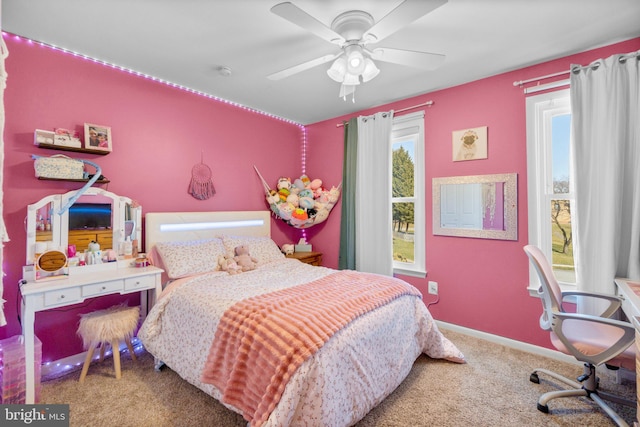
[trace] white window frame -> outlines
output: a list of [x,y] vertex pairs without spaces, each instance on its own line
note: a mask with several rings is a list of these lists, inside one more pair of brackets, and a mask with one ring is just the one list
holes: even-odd
[[[552,249],[550,211],[551,200],[569,199],[575,207],[574,200],[566,195],[553,193],[552,159],[552,130],[551,121],[553,117],[567,114],[571,114],[570,93],[569,89],[559,90],[528,97],[526,101],[527,147],[528,209],[528,223],[529,243],[539,247],[548,259],[552,260]],[[529,278],[528,290],[531,296],[538,296],[539,279],[533,267],[529,262]],[[558,282],[563,291],[577,290],[575,283]]]
[[425,250],[426,228],[425,183],[424,118],[424,111],[417,112],[396,117],[393,120],[391,139],[391,146],[400,139],[405,140],[409,138],[414,139],[414,197],[404,198],[392,198],[390,202],[414,202],[414,263],[406,263],[393,260],[393,273],[422,278],[426,277],[426,254]]

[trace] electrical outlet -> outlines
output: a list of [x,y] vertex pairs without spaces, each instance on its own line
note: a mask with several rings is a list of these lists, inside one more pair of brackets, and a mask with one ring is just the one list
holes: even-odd
[[429,294],[438,295],[438,283],[433,281],[429,281],[428,284],[428,292]]

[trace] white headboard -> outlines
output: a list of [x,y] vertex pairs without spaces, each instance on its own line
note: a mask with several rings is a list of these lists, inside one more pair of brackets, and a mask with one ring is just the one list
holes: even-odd
[[180,212],[146,213],[145,218],[145,250],[149,253],[157,242],[199,240],[217,237],[224,234],[228,235],[259,236],[270,236],[271,211],[224,211],[222,212]]

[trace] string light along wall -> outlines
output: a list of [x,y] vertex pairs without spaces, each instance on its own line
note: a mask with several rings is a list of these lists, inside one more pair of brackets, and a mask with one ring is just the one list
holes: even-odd
[[[252,113],[261,115],[297,126],[301,133],[301,174],[306,174],[307,136],[307,132],[305,126],[297,122],[259,110],[252,108],[197,90],[178,84],[141,72],[82,54],[65,48],[2,31],[3,38],[12,38],[17,41],[39,46],[79,58],[116,70],[139,77],[196,95],[202,96],[217,102],[235,107]],[[307,238],[306,230],[301,230],[302,237]]]
[[114,64],[66,49],[61,47],[27,38],[2,31],[2,35],[5,39],[10,37],[15,40],[47,48],[95,63],[113,69],[129,74],[144,78],[174,88],[182,90],[186,92],[202,96],[218,102],[236,107],[246,111],[265,116],[298,126],[304,132],[304,126],[291,120],[249,107],[197,90],[175,83],[144,73],[128,68]]

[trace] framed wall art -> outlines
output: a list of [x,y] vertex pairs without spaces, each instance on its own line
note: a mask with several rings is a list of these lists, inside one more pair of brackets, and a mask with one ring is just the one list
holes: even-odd
[[481,159],[485,159],[488,157],[487,146],[487,126],[479,127],[460,130],[452,132],[452,149],[453,161],[463,161]]
[[85,123],[84,127],[85,129],[85,133],[84,148],[86,149],[110,152],[112,151],[112,141],[111,128],[107,126]]

